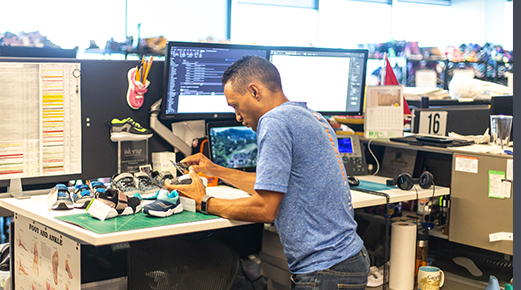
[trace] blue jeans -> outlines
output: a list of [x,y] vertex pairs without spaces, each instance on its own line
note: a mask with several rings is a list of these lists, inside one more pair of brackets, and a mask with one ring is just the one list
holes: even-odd
[[326,270],[319,271],[303,274],[295,274],[291,275],[292,286],[291,290],[325,290],[336,289],[365,290],[370,266],[369,256],[365,247],[365,245],[360,252]]

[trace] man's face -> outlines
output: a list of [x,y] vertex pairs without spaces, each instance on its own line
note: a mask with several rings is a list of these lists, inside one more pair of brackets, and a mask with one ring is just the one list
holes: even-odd
[[259,110],[258,101],[253,97],[251,92],[247,90],[245,94],[242,95],[234,90],[230,81],[224,85],[224,93],[226,97],[229,106],[231,106],[235,111],[237,121],[242,123],[243,125],[251,128],[255,131],[257,130],[257,126],[260,115],[258,114]]

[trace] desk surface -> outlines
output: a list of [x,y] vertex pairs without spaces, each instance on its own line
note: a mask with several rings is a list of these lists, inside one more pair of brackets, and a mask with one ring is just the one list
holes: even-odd
[[[373,139],[361,137],[361,141],[367,142],[371,141],[371,144],[376,145],[381,145],[389,147],[401,148],[405,148],[413,150],[419,150],[423,151],[439,153],[444,154],[452,154],[456,153],[465,154],[473,154],[498,157],[508,159],[512,159],[513,155],[504,154],[500,154],[490,153],[491,148],[491,144],[476,144],[467,146],[451,147],[444,148],[442,147],[429,146],[425,145],[423,146],[415,145],[399,142],[390,141],[389,138],[377,138]],[[509,150],[513,151],[513,147],[509,147]]]
[[[0,199],[0,207],[39,222],[58,231],[62,232],[81,243],[85,243],[97,246],[125,242],[168,236],[243,225],[252,223],[232,220],[222,218],[156,227],[125,231],[115,233],[103,234],[97,234],[72,224],[61,221],[55,218],[56,216],[84,213],[84,210],[76,209],[68,211],[63,211],[47,210],[45,206],[47,197],[45,194],[40,196],[33,196],[28,199],[18,199],[12,198]],[[381,205],[386,203],[385,197],[357,191],[354,186],[352,192],[352,199],[354,208]],[[415,189],[404,191],[397,188],[383,191],[391,196],[390,202],[395,202],[411,200],[417,198]],[[222,195],[227,192],[237,195],[239,197],[244,196],[244,192],[224,186],[218,186],[216,189],[208,188],[208,194],[216,193],[216,195]],[[387,178],[374,176],[360,176],[360,180],[384,184]],[[432,196],[433,192],[432,188],[427,190],[418,188],[418,198],[427,198]],[[434,194],[438,196],[449,194],[449,189],[444,187],[436,186]]]

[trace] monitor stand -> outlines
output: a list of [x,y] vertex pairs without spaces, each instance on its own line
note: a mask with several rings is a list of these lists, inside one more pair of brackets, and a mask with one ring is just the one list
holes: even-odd
[[170,130],[158,120],[158,116],[160,111],[161,99],[157,100],[151,107],[150,112],[150,127],[177,150],[181,151],[186,157],[192,155],[192,150],[191,146],[187,144],[171,130]]
[[29,195],[25,195],[22,189],[22,185],[21,180],[20,178],[13,178],[12,180],[11,178],[9,185],[7,189],[7,193],[12,197],[19,199],[26,199],[31,197]]

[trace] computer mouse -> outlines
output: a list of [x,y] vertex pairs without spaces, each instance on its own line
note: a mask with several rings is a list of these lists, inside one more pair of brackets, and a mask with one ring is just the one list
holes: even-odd
[[359,181],[355,176],[348,176],[348,178],[347,179],[350,186],[358,186],[360,182]]

